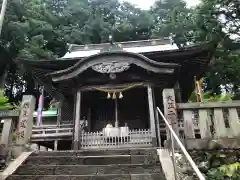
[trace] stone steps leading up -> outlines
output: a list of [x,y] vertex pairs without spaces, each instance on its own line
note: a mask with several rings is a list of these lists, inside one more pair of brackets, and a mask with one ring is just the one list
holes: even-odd
[[40,157],[42,156],[34,157],[30,157],[26,160],[25,164],[30,165],[38,164],[39,165],[90,165],[101,165],[122,164],[146,164],[157,163],[159,162],[158,157],[154,158],[152,156],[144,155],[108,155],[106,156],[46,156]]
[[114,149],[108,150],[110,149],[94,150],[90,150],[72,151],[56,151],[58,152],[52,151],[47,151],[32,153],[31,157],[32,156],[94,156],[113,155],[152,155],[150,154],[154,155],[156,153],[156,149],[154,148],[134,148],[130,149]]
[[103,166],[97,165],[87,165],[89,166],[81,165],[41,165],[36,167],[31,165],[25,165],[20,167],[15,173],[17,175],[37,175],[35,174],[42,175],[63,175],[61,174],[68,175],[73,175],[71,174],[78,175],[87,175],[96,174],[100,175],[109,174],[132,174],[130,173],[138,174],[143,172],[146,173],[161,173],[161,169],[155,165],[134,164],[128,164],[124,165],[123,164],[119,165],[101,165]]
[[128,149],[106,150],[75,151],[47,152],[40,152],[32,153],[26,160],[7,180],[166,180],[157,154],[157,150],[153,148],[149,149],[150,148],[142,149]]
[[160,173],[155,173],[153,174],[123,174],[105,175],[63,175],[34,175],[36,176],[28,175],[13,175],[6,180],[165,180],[162,178],[162,174]]

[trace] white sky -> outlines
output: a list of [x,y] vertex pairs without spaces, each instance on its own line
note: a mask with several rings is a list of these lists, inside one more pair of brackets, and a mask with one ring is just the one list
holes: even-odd
[[[153,5],[156,0],[125,0],[123,1],[127,1],[138,6],[139,7],[143,9],[148,9]],[[188,7],[195,6],[201,1],[199,0],[185,0],[187,3]]]

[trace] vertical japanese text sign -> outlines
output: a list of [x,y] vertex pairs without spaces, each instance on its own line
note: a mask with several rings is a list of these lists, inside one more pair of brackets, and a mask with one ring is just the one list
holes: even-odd
[[[179,128],[177,114],[176,103],[174,89],[165,89],[163,90],[163,94],[164,112],[165,116],[167,120],[177,135],[179,135]],[[167,136],[169,139],[169,131],[167,131]]]
[[33,114],[35,107],[35,103],[36,101],[34,96],[28,95],[24,95],[22,100],[20,116],[19,115],[19,120],[17,132],[17,144],[23,145],[27,143],[28,143],[29,140],[31,136],[33,124]]

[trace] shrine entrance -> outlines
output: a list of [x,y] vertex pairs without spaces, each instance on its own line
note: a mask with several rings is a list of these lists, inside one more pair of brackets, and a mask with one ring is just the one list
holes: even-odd
[[[83,60],[79,60],[75,65],[61,71],[51,73],[51,78],[58,85],[61,90],[66,91],[74,96],[74,149],[102,148],[133,147],[137,147],[156,146],[157,144],[155,105],[154,88],[162,89],[168,87],[172,87],[174,83],[177,71],[180,66],[176,64],[154,61],[140,54],[127,52],[120,48],[116,51],[112,52],[101,52],[95,55],[89,57]],[[69,92],[69,87],[73,87],[72,92]],[[111,49],[114,46],[110,44]]]
[[104,92],[100,89],[96,91],[88,92],[83,93],[84,97],[82,101],[85,105],[81,112],[86,120],[87,127],[80,134],[81,143],[81,148],[106,148],[129,147],[143,147],[152,146],[152,137],[150,127],[149,111],[148,94],[147,87],[139,86],[135,87],[134,86],[123,92],[108,93]]

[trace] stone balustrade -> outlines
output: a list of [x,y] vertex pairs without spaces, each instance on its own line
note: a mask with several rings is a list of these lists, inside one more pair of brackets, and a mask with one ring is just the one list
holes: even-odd
[[198,103],[181,103],[177,104],[177,107],[179,119],[180,130],[183,129],[184,133],[185,139],[193,139],[191,140],[198,139],[238,139],[240,136],[240,121],[239,117],[240,101],[229,101],[227,102],[220,102]]

